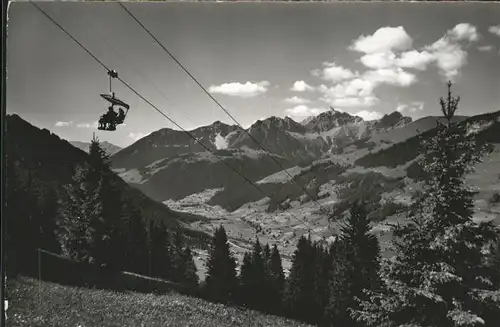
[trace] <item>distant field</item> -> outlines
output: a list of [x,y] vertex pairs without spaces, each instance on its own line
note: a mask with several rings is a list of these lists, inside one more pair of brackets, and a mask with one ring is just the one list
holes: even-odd
[[43,282],[39,284],[37,280],[29,278],[20,278],[15,280],[8,280],[8,294],[9,304],[7,326],[12,327],[28,326],[33,327],[49,326],[54,327],[89,327],[93,326],[106,327],[142,327],[173,326],[177,327],[192,326],[208,327],[241,326],[308,326],[308,325],[278,317],[258,313],[254,311],[232,308],[173,293],[165,295],[161,295],[134,293],[123,293],[93,289],[64,286],[55,283]]

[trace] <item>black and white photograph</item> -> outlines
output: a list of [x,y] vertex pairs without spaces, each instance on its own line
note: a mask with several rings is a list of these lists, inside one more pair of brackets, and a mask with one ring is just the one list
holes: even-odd
[[373,2],[117,1],[19,1],[10,2],[7,10],[5,111],[3,129],[3,201],[2,222],[3,318],[7,327],[154,327],[303,326],[348,327],[497,327],[500,319],[500,2],[414,2],[392,1]]

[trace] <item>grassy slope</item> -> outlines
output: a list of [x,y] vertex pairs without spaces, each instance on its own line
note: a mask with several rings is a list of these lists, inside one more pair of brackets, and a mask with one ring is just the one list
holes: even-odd
[[37,280],[25,278],[8,281],[8,289],[9,305],[7,326],[28,326],[32,327],[43,326],[59,327],[78,326],[95,326],[106,327],[110,326],[131,327],[146,326],[150,327],[161,326],[194,326],[205,327],[244,326],[308,326],[301,323],[274,316],[266,315],[253,311],[227,307],[222,305],[210,303],[203,300],[173,293],[162,295],[131,293],[123,293],[100,290],[71,287],[45,282],[39,284]]

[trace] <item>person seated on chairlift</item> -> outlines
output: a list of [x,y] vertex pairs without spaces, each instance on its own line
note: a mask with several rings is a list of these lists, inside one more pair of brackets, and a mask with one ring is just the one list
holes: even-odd
[[119,108],[119,113],[116,120],[118,125],[119,124],[120,124],[124,122],[125,114],[123,109],[121,108]]
[[110,127],[116,124],[116,122],[118,114],[114,110],[113,106],[109,106],[111,107],[108,107],[108,111],[105,115],[106,122],[108,123],[109,127]]

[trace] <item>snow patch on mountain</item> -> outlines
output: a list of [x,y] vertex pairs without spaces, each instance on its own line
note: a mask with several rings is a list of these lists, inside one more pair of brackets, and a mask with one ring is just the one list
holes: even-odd
[[220,133],[218,133],[215,137],[215,145],[218,150],[227,149],[228,147],[228,141],[226,136],[226,138],[222,137]]

